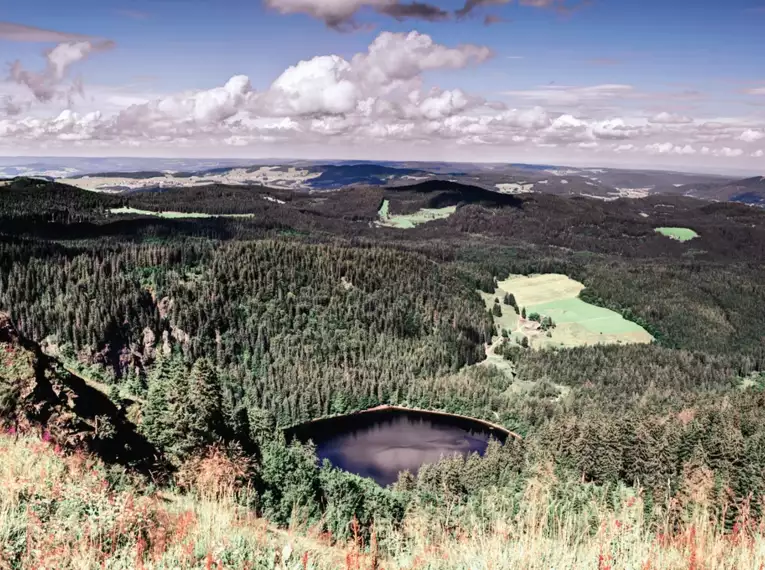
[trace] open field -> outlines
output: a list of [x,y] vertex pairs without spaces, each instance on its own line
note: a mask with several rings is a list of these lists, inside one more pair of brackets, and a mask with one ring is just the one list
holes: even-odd
[[422,224],[438,219],[449,218],[456,210],[456,206],[452,206],[441,208],[426,208],[420,209],[417,213],[404,215],[391,215],[389,212],[389,201],[385,199],[378,213],[379,217],[378,225],[386,227],[393,227],[401,229],[410,229]]
[[56,181],[90,191],[109,192],[150,188],[169,188],[203,186],[215,183],[233,185],[259,184],[278,188],[301,189],[308,188],[307,181],[319,177],[321,173],[293,167],[263,166],[257,169],[235,168],[222,172],[209,172],[185,176],[177,176],[169,171],[160,176],[139,177],[131,176],[87,176],[72,178],[61,178]]
[[[529,338],[530,344],[533,348],[556,347],[567,347],[601,344],[651,343],[653,337],[639,325],[625,319],[614,311],[588,304],[577,297],[584,285],[564,275],[556,274],[528,276],[511,276],[498,284],[499,299],[503,297],[505,292],[513,293],[520,309],[525,307],[528,316],[533,313],[537,313],[544,317],[550,317],[556,325],[550,332],[550,336],[540,330],[536,322],[520,319],[518,331]],[[501,328],[506,328],[504,324],[499,321]],[[507,331],[516,331],[514,327]]]
[[692,240],[700,235],[693,230],[688,228],[676,227],[660,227],[655,229],[655,231],[663,235],[682,242]]
[[171,219],[186,218],[209,218],[218,217],[241,218],[251,218],[254,214],[222,214],[216,215],[197,212],[188,212],[166,211],[158,212],[127,207],[122,207],[118,208],[113,208],[109,210],[111,214],[124,215],[130,214],[133,215],[145,215]]
[[534,191],[534,183],[499,183],[495,185],[499,192],[503,193],[512,194],[519,194],[530,193]]

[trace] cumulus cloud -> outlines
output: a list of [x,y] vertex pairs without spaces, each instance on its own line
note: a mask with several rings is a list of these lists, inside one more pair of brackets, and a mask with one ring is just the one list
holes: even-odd
[[394,80],[406,80],[414,78],[424,71],[439,69],[457,69],[484,62],[494,55],[488,47],[469,44],[464,44],[451,48],[434,42],[430,36],[413,31],[407,34],[384,32],[379,35],[369,47],[368,52],[353,57],[352,64],[364,76],[375,83],[387,83]]
[[751,154],[751,157],[756,158],[761,158],[765,156],[765,151],[764,151],[761,149],[759,149]]
[[627,123],[623,118],[617,118],[592,123],[590,127],[590,131],[595,138],[607,140],[622,140],[634,138],[643,132],[643,128],[637,124]]
[[663,143],[655,143],[644,146],[646,151],[652,154],[666,154],[689,155],[696,154],[697,151],[690,145],[683,145],[685,146],[676,145],[670,142]]
[[676,124],[683,124],[692,123],[693,119],[689,117],[681,115],[665,112],[661,112],[649,119],[650,123],[671,125]]
[[420,101],[421,75],[427,71],[439,69],[457,69],[483,62],[492,55],[488,48],[469,44],[460,45],[454,48],[435,43],[430,36],[414,32],[403,34],[384,32],[375,39],[366,52],[355,55],[350,61],[335,55],[314,57],[290,67],[276,79],[269,90],[260,97],[260,103],[277,115],[338,115],[356,112],[363,114],[402,114],[417,106],[427,113],[434,113],[436,109],[457,108],[456,100],[467,105],[468,99],[463,93],[432,92],[430,100]]
[[764,138],[765,138],[765,132],[758,130],[748,129],[739,136],[739,140],[750,143],[756,142]]
[[361,90],[350,78],[352,68],[349,62],[338,56],[320,56],[307,61],[302,61],[286,70],[273,84],[271,90],[273,105],[279,114],[297,114],[301,115],[349,113],[355,109],[361,97]]
[[[74,106],[60,99],[38,104],[30,111],[4,96],[0,83],[0,147],[57,148],[140,148],[143,153],[150,149],[211,149],[218,145],[235,154],[285,145],[280,153],[295,155],[295,148],[315,148],[330,154],[332,148],[361,149],[384,156],[382,149],[431,149],[434,158],[447,149],[466,159],[478,158],[471,149],[481,148],[480,157],[520,156],[535,149],[559,158],[594,153],[600,158],[654,165],[696,162],[739,165],[761,159],[751,147],[744,152],[735,141],[752,142],[765,130],[765,120],[725,118],[701,121],[665,113],[649,117],[636,106],[635,87],[613,83],[586,87],[548,87],[532,90],[543,98],[521,90],[513,102],[487,100],[463,89],[431,86],[427,74],[478,66],[492,56],[491,50],[479,45],[444,45],[421,33],[379,33],[367,49],[353,56],[323,55],[293,64],[264,89],[255,90],[246,76],[235,76],[222,85],[208,89],[161,95],[109,89],[97,91],[92,101],[76,100]],[[67,76],[69,68],[93,52],[68,41],[64,47],[50,49],[47,71],[52,80]],[[619,106],[620,99],[628,99],[628,105]]]
[[717,152],[716,156],[729,157],[731,158],[736,157],[743,155],[743,150],[739,148],[734,148],[724,147]]
[[211,128],[217,129],[225,121],[235,116],[249,102],[253,95],[251,84],[247,76],[234,76],[224,86],[211,89],[162,98],[147,103],[132,105],[117,115],[103,130],[106,135],[124,133],[137,136],[147,135],[152,136],[159,133],[164,133],[170,135],[185,136]]

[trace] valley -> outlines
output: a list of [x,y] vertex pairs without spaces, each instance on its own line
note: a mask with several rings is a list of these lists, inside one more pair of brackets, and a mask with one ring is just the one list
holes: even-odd
[[[0,536],[21,536],[55,527],[50,552],[66,552],[74,535],[93,561],[133,564],[140,541],[129,536],[112,548],[77,534],[91,511],[105,515],[99,533],[112,533],[108,516],[131,521],[133,499],[153,517],[147,545],[165,565],[202,565],[211,548],[238,561],[266,555],[297,567],[335,568],[348,557],[407,569],[435,543],[446,555],[442,568],[462,568],[478,559],[516,560],[519,568],[538,568],[544,556],[596,569],[602,526],[632,520],[633,528],[608,538],[635,568],[649,558],[671,570],[687,570],[688,541],[656,547],[656,528],[674,527],[679,541],[695,528],[707,543],[695,551],[719,567],[759,562],[762,543],[754,531],[745,546],[729,546],[732,526],[761,524],[747,497],[762,490],[763,392],[765,309],[765,212],[750,205],[665,194],[607,199],[575,194],[498,192],[478,184],[427,178],[415,167],[398,181],[327,188],[218,183],[101,193],[34,177],[17,177],[0,186],[0,416],[4,428],[0,446],[14,462],[0,471],[4,484],[26,469],[50,466],[80,499],[73,515],[43,474],[25,487],[3,484],[0,494]],[[291,428],[380,407],[473,419],[519,435],[504,441],[400,418],[349,431],[347,443],[289,437]],[[39,527],[29,521],[30,487],[52,505],[47,524]],[[7,551],[18,564],[41,564],[38,553],[14,541]],[[693,495],[699,480],[717,480],[730,491]],[[89,461],[99,478],[77,477],[78,461]],[[158,529],[182,520],[186,534],[160,535]],[[527,539],[528,554],[520,554],[517,541]],[[557,174],[574,185],[575,173]],[[374,174],[389,177],[391,165]]]

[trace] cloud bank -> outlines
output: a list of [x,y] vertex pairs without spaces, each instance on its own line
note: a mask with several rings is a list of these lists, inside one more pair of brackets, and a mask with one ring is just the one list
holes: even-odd
[[[481,7],[508,4],[514,0],[467,0],[463,6],[452,13],[434,4],[416,1],[405,3],[398,0],[333,0],[329,2],[325,0],[265,0],[266,6],[282,14],[304,14],[322,21],[329,27],[339,31],[349,31],[358,27],[357,15],[365,9],[400,20],[416,19],[430,21],[450,20],[453,16],[458,20],[463,19]],[[553,9],[559,12],[571,12],[574,8],[568,5],[567,0],[519,0],[518,5],[542,9]],[[493,15],[486,15],[483,22],[488,25],[503,21],[500,17]]]
[[[73,65],[107,46],[88,42],[66,42],[46,52],[46,70],[35,75],[18,66],[13,74],[16,85],[22,84],[36,95],[32,110],[13,108],[14,101],[0,94],[0,148],[60,149],[68,154],[78,149],[105,150],[119,154],[121,148],[149,155],[161,149],[182,155],[193,149],[210,157],[246,153],[273,156],[295,156],[310,148],[326,157],[361,153],[367,158],[401,156],[412,158],[482,160],[508,160],[532,154],[595,164],[610,163],[660,165],[683,163],[743,166],[758,164],[765,146],[765,119],[751,118],[709,120],[667,110],[649,113],[620,105],[625,102],[641,104],[649,96],[632,85],[547,86],[498,94],[488,99],[458,88],[433,87],[426,79],[432,72],[471,70],[494,57],[490,49],[476,44],[447,45],[438,43],[426,34],[382,32],[361,52],[349,58],[326,54],[298,62],[284,70],[267,88],[257,90],[247,76],[236,75],[219,87],[147,98],[112,92],[95,94],[89,105],[50,98],[49,93]],[[58,111],[42,113],[58,104]]]

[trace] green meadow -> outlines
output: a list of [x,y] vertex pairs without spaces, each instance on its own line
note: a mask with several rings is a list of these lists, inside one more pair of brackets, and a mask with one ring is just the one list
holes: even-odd
[[660,227],[655,229],[655,231],[667,237],[683,242],[699,237],[699,234],[692,229],[679,227]]
[[148,210],[143,210],[129,207],[111,208],[109,213],[120,215],[141,215],[152,216],[171,219],[186,218],[210,218],[217,217],[240,218],[251,218],[254,214],[217,214],[217,215],[198,212],[188,212],[166,211],[157,212]]
[[399,215],[391,215],[389,212],[389,201],[385,199],[378,213],[379,218],[378,225],[386,227],[392,227],[402,229],[411,229],[417,226],[434,220],[447,218],[453,214],[456,210],[456,206],[450,206],[442,208],[424,208],[413,214]]

